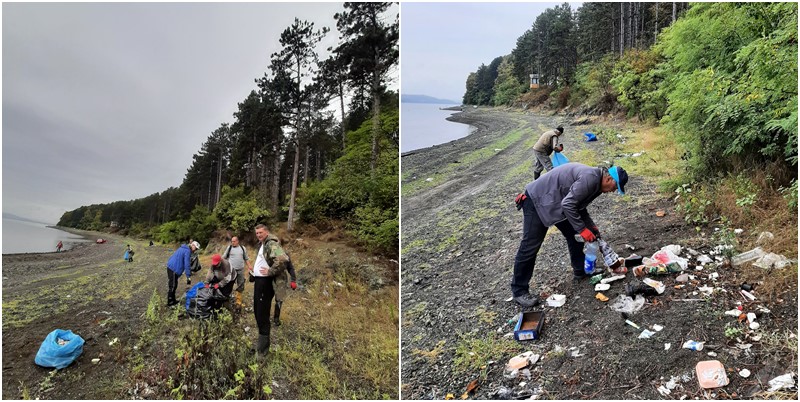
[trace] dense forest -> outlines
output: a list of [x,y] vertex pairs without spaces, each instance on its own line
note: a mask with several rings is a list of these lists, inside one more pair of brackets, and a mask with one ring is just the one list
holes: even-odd
[[399,145],[398,94],[386,88],[397,78],[399,17],[392,17],[392,3],[344,3],[343,10],[335,15],[338,44],[326,50],[327,58],[321,59],[317,44],[333,30],[297,18],[280,36],[280,49],[270,56],[270,64],[263,76],[255,79],[255,88],[239,103],[232,122],[223,124],[211,133],[195,155],[180,186],[134,200],[84,206],[63,214],[57,225],[92,230],[121,230],[130,235],[145,236],[165,242],[182,241],[191,237],[205,243],[218,228],[240,233],[250,231],[258,221],[271,224],[285,221],[289,232],[294,231],[296,222],[321,224],[341,222],[363,245],[374,251],[396,256],[398,243],[398,149]]
[[[783,193],[791,208],[797,206],[797,75],[797,3],[585,3],[574,12],[567,3],[547,10],[536,18],[531,28],[520,36],[511,54],[496,58],[467,76],[464,104],[486,105],[547,106],[572,113],[624,113],[630,117],[662,126],[682,148],[685,170],[683,179],[694,183],[735,175],[745,181],[751,180],[740,173],[759,171],[770,187]],[[531,88],[531,74],[538,77],[538,88]]]

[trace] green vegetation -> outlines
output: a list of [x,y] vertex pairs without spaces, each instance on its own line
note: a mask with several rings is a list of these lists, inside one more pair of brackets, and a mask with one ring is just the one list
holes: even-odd
[[481,370],[485,373],[487,364],[490,360],[501,361],[503,357],[507,356],[519,349],[519,345],[512,340],[500,336],[494,333],[490,333],[484,338],[476,338],[471,335],[461,335],[455,350],[455,357],[453,360],[455,371],[459,373],[468,373]]

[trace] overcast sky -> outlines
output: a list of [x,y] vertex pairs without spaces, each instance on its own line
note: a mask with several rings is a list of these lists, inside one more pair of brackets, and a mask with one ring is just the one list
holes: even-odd
[[211,132],[225,122],[231,123],[237,106],[256,86],[253,79],[264,75],[270,54],[279,50],[278,35],[298,17],[333,30],[318,48],[323,50],[337,42],[334,13],[342,10],[342,3],[293,4],[271,3],[214,4],[210,3],[27,4],[3,3],[2,8],[2,211],[54,224],[64,212],[85,205],[140,198],[180,184],[193,157]]
[[[402,3],[401,20],[401,92],[405,94],[422,94],[461,102],[464,93],[468,74],[477,70],[481,63],[488,65],[494,58],[512,53],[518,37],[531,27],[537,16],[547,9],[564,3],[539,2],[535,3]],[[573,12],[578,8],[580,2],[570,2]]]

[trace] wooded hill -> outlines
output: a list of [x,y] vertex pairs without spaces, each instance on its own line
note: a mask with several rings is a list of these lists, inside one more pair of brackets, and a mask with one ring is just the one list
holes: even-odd
[[[255,224],[286,221],[288,231],[294,231],[295,222],[343,221],[347,229],[371,250],[396,256],[398,241],[398,94],[387,90],[387,85],[397,79],[399,23],[393,3],[344,3],[343,10],[335,15],[338,45],[328,49],[329,57],[321,60],[316,47],[331,30],[297,18],[280,36],[281,49],[271,55],[269,68],[262,77],[255,79],[256,87],[239,104],[232,123],[223,123],[212,132],[195,155],[181,185],[140,199],[84,206],[64,213],[58,225],[93,230],[119,228],[131,235],[147,236],[164,242],[183,241],[189,238],[205,242],[217,228],[228,229],[235,233],[252,231]],[[341,113],[330,112],[328,105],[335,105]]]
[[[686,170],[683,179],[695,182],[720,176],[764,170],[770,187],[783,193],[792,208],[797,206],[797,3],[627,3],[585,3],[573,13],[568,3],[547,10],[536,18],[531,28],[520,36],[512,53],[495,59],[467,77],[464,104],[533,106],[541,104],[560,110],[569,107],[569,113],[622,113],[661,125],[682,149]],[[530,74],[539,74],[539,89],[530,89]],[[682,184],[675,180],[672,189]]]

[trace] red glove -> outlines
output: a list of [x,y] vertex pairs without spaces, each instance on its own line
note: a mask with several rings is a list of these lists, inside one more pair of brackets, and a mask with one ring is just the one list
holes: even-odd
[[207,282],[205,285],[204,283],[204,288],[209,288],[210,286]]
[[297,285],[296,282],[292,281],[290,285],[293,290],[296,290],[297,289]]
[[215,283],[213,287],[215,288],[213,289],[219,289],[219,283]]
[[587,242],[592,242],[596,241],[596,237],[589,228],[585,228],[580,232],[580,236]]

